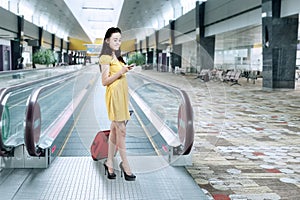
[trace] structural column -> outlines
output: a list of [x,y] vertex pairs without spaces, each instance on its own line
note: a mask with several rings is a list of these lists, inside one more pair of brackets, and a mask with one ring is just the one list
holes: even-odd
[[176,45],[175,42],[175,20],[171,20],[173,21],[170,21],[170,28],[171,34],[170,32],[171,44],[172,49],[171,56],[171,63],[172,71],[174,71],[176,66],[180,68],[181,68],[181,62],[182,48],[182,44]]
[[201,59],[196,62],[201,65],[200,66],[201,69],[213,69],[214,67],[214,63],[215,43],[215,36],[213,36],[205,37],[205,27],[204,23],[205,11],[205,2],[202,2],[200,5],[199,2],[196,2],[196,30],[199,30],[199,36],[197,39],[200,45],[198,45],[197,52],[198,56],[196,58]]
[[139,51],[138,50],[138,43],[135,43],[135,52]]
[[140,45],[140,49],[139,50],[142,55],[143,50],[142,47],[142,40],[140,40],[139,45]]
[[155,32],[155,41],[156,49],[155,53],[156,61],[157,71],[159,71],[159,54],[163,51],[160,49],[159,38],[159,32],[157,29]]
[[149,36],[146,36],[146,64],[149,64]]
[[296,58],[297,47],[298,27],[298,14],[291,16],[283,18],[280,17],[281,4],[281,0],[262,0],[262,27],[263,49],[263,88],[284,88],[295,89],[295,80]]
[[61,57],[65,56],[63,54],[63,46],[64,42],[62,38],[60,40],[60,52],[59,59],[58,63],[62,63],[63,58]]
[[52,39],[51,44],[51,50],[54,51],[55,47],[55,34],[51,34],[52,38],[50,39]]
[[11,40],[11,57],[12,69],[14,70],[18,69],[18,58],[19,60],[22,56],[23,43],[24,29],[24,17],[22,16],[17,16],[17,21],[18,29],[17,38],[16,38],[13,40]]
[[39,50],[40,50],[41,46],[42,48],[42,43],[43,31],[43,27],[38,27],[39,38],[38,39],[38,46],[33,46],[33,53],[34,53]]

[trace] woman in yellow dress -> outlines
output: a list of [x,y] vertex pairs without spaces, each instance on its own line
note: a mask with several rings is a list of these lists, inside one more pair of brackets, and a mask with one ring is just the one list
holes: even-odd
[[111,179],[115,179],[116,175],[113,169],[113,163],[116,147],[118,148],[122,162],[120,163],[121,177],[123,172],[124,174],[125,180],[131,181],[135,180],[136,176],[131,172],[128,160],[126,154],[126,146],[125,142],[126,130],[125,121],[130,119],[130,116],[128,106],[129,101],[128,96],[128,86],[126,77],[125,73],[132,69],[133,65],[127,66],[121,56],[120,46],[121,44],[121,31],[118,27],[113,27],[108,29],[105,35],[99,61],[100,67],[102,74],[102,82],[103,86],[106,86],[106,92],[105,97],[109,120],[111,121],[109,140],[108,156],[107,160],[104,164],[105,169],[105,173],[108,172],[107,178]]

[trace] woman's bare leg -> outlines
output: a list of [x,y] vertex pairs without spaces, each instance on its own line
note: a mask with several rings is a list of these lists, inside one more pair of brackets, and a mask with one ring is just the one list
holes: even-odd
[[116,122],[116,130],[117,144],[120,156],[122,161],[122,165],[126,174],[130,175],[132,174],[130,169],[128,159],[127,161],[126,148],[126,144],[125,140],[126,134],[126,129],[125,122],[123,121],[121,122]]
[[111,123],[109,139],[108,144],[108,156],[106,164],[109,168],[109,172],[111,173],[113,172],[112,168],[113,170],[113,161],[115,153],[116,147],[116,127],[115,122],[113,122]]

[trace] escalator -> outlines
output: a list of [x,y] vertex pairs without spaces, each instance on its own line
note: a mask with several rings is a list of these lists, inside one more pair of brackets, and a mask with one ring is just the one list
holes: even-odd
[[[3,147],[2,152],[7,156],[2,158],[5,167],[34,168],[47,168],[57,156],[71,157],[78,156],[90,156],[89,149],[96,132],[109,129],[110,122],[105,118],[107,114],[104,103],[104,96],[105,88],[101,85],[100,76],[98,68],[90,67],[49,82],[27,90],[14,90],[12,97],[17,96],[23,97],[21,106],[16,106],[20,99],[8,98],[3,107],[9,106],[10,114],[9,119],[13,119],[14,128],[13,134],[2,134]],[[164,157],[169,163],[173,163],[178,159],[190,154],[194,135],[191,106],[188,97],[184,95],[184,91],[159,83],[154,82],[136,73],[127,73],[130,95],[130,108],[135,112],[127,125],[127,131],[126,142],[129,156],[149,156],[158,155]],[[25,117],[21,115],[17,117],[18,113],[25,113]]]

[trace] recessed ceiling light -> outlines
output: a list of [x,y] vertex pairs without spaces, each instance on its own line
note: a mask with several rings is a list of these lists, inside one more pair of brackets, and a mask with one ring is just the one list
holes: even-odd
[[114,8],[110,8],[100,7],[82,7],[82,9],[91,10],[114,10]]

